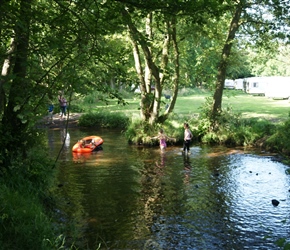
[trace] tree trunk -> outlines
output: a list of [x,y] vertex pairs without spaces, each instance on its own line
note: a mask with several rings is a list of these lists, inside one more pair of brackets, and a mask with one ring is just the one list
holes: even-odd
[[162,48],[160,69],[159,77],[159,81],[155,81],[155,89],[153,103],[153,107],[150,118],[149,123],[153,124],[159,121],[159,115],[162,92],[165,80],[168,78],[168,74],[167,69],[169,53],[171,37],[170,32],[170,25],[168,21],[166,21],[165,24],[165,29],[167,32],[164,36],[163,44]]
[[[11,54],[14,50],[14,40],[12,37],[10,45],[10,49],[7,52],[5,56],[5,54],[1,54],[0,58],[0,62],[3,63],[1,74],[0,83],[0,118],[4,111],[4,107],[6,106],[6,99],[4,87],[4,84],[6,81],[5,77],[7,76],[10,69],[11,59]],[[10,0],[0,0],[0,10],[2,10],[2,14],[0,17],[0,23],[4,22],[5,18],[4,10],[7,8],[6,4],[10,4],[9,3]],[[3,31],[2,25],[0,28],[0,37],[5,30]]]
[[11,65],[13,62],[11,61],[12,57],[11,55],[15,52],[15,48],[16,46],[14,40],[14,38],[11,39],[10,48],[8,52],[7,50],[7,57],[4,61],[2,68],[1,74],[0,85],[0,114],[2,114],[4,113],[4,109],[6,106],[6,94],[4,88],[4,86],[7,81],[7,77],[11,70]]
[[163,122],[167,119],[169,115],[173,110],[177,99],[179,83],[179,74],[180,76],[179,69],[179,51],[176,33],[176,17],[174,16],[172,17],[171,30],[171,39],[173,44],[174,58],[173,62],[174,66],[174,70],[175,72],[173,78],[173,91],[171,99],[169,106],[161,116],[159,117],[158,122]]
[[[151,93],[151,87],[152,73],[150,68],[146,60],[145,62],[145,77],[146,91],[147,93]],[[147,15],[146,20],[146,35],[148,40],[151,41],[152,39],[152,12],[151,12]],[[151,54],[152,52],[151,48],[150,47],[149,50]]]
[[141,93],[140,108],[140,115],[142,120],[148,120],[149,118],[149,109],[148,100],[147,102],[148,97],[146,89],[146,84],[145,80],[142,66],[140,56],[140,54],[137,42],[135,40],[131,34],[131,42],[133,49],[133,54],[135,63],[135,67],[139,80],[139,84]]
[[11,60],[14,62],[12,74],[13,74],[14,78],[11,83],[9,93],[9,97],[7,105],[4,109],[4,113],[2,118],[1,139],[2,137],[1,154],[4,158],[4,166],[8,167],[10,163],[10,158],[13,153],[21,153],[25,158],[26,150],[25,139],[21,138],[27,129],[27,122],[25,119],[24,108],[29,98],[29,81],[26,77],[28,56],[29,40],[29,31],[31,11],[31,4],[32,0],[22,0],[20,4],[20,12],[19,16],[20,20],[15,25],[15,42],[16,46],[15,57]]
[[[179,67],[179,54],[176,39],[176,16],[173,17],[174,21],[169,22],[169,17],[165,17],[164,21],[165,25],[163,37],[163,44],[161,48],[161,54],[156,61],[160,61],[159,68],[153,59],[152,50],[150,45],[153,43],[152,18],[152,13],[149,13],[146,18],[146,38],[139,32],[132,22],[130,14],[127,10],[123,9],[122,13],[128,28],[133,49],[136,71],[139,77],[141,94],[141,119],[150,123],[153,124],[157,122],[164,121],[168,118],[168,114],[173,110],[176,100],[178,89]],[[170,49],[172,37],[174,37],[175,65],[174,88],[174,97],[169,109],[166,111],[166,115],[160,116],[160,107],[163,88],[166,81],[169,81],[169,76],[168,65]],[[142,69],[141,58],[141,51],[144,57],[145,66],[144,70]],[[154,94],[152,94],[151,88],[154,83]],[[171,29],[173,25],[174,29]]]
[[228,61],[228,59],[230,55],[233,42],[235,38],[235,35],[239,27],[239,23],[241,15],[243,8],[243,1],[241,1],[236,7],[234,15],[231,22],[230,27],[226,41],[223,48],[221,57],[218,68],[217,80],[215,90],[213,97],[213,103],[211,113],[211,117],[213,121],[215,121],[217,116],[218,116],[221,111],[222,105],[222,99],[225,79],[226,77],[226,73]]

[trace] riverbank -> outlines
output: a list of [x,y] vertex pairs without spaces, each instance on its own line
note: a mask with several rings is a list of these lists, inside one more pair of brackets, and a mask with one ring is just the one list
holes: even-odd
[[82,115],[82,113],[71,113],[69,114],[63,118],[61,118],[59,114],[54,114],[51,122],[47,116],[46,116],[37,123],[37,127],[40,128],[50,128],[50,129],[66,127],[66,126],[69,128],[74,128],[79,127],[78,125],[78,121],[79,119]]

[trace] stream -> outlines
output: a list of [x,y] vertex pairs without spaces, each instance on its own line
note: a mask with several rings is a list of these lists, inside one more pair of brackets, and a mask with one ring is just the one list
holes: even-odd
[[[67,224],[74,222],[76,226],[67,232],[67,242],[73,236],[77,238],[76,244],[79,249],[214,249],[280,249],[275,242],[290,239],[290,200],[288,166],[274,160],[272,156],[256,150],[246,151],[245,149],[191,145],[191,155],[181,154],[181,147],[169,146],[165,153],[161,153],[159,147],[145,147],[128,145],[124,135],[118,131],[102,129],[98,131],[71,129],[61,153],[57,187],[54,194],[58,197],[58,209],[62,223]],[[73,154],[71,148],[79,139],[89,135],[98,135],[104,139],[103,150],[87,154]],[[56,157],[62,145],[65,130],[51,129],[46,131],[51,156]],[[273,199],[280,201],[278,207],[272,204]]]

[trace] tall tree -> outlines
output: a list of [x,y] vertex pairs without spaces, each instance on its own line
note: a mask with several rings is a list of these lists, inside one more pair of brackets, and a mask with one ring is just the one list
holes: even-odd
[[27,127],[27,120],[23,119],[23,114],[25,99],[29,99],[29,93],[23,90],[28,89],[31,81],[27,79],[28,61],[29,40],[30,32],[30,25],[32,10],[31,12],[31,7],[33,0],[27,0],[29,1],[21,0],[18,15],[18,19],[15,23],[15,51],[13,61],[15,62],[13,66],[12,72],[15,77],[10,85],[9,96],[6,109],[5,107],[1,127],[1,138],[6,140],[7,143],[1,143],[5,150],[1,150],[4,165],[10,164],[9,154],[14,151],[14,145],[22,145],[21,150],[23,155],[25,156],[25,152],[23,142],[21,139],[21,135],[19,135],[19,131],[25,131]]
[[216,116],[220,113],[222,104],[222,100],[224,85],[229,58],[235,37],[237,31],[238,31],[240,24],[240,20],[242,12],[245,7],[245,3],[247,2],[242,0],[237,3],[235,7],[233,16],[230,25],[227,37],[224,45],[222,51],[220,61],[218,67],[218,71],[216,84],[214,93],[213,98],[213,103],[211,113],[213,121],[214,119],[215,121]]
[[[175,67],[174,67],[176,74],[174,85],[174,89],[178,90],[178,79],[179,57],[177,40],[176,39],[175,16],[171,17],[164,15],[157,16],[162,19],[163,26],[159,27],[163,32],[163,41],[160,47],[160,52],[155,49],[152,45],[155,42],[152,40],[153,26],[152,17],[157,13],[149,12],[145,20],[146,29],[146,33],[142,34],[133,23],[131,16],[128,10],[124,9],[122,10],[123,16],[128,28],[132,45],[135,62],[136,71],[139,77],[141,93],[141,116],[143,120],[148,121],[152,124],[156,122],[160,122],[165,119],[169,112],[172,111],[176,99],[177,91],[173,91],[173,101],[163,115],[161,119],[159,115],[162,92],[167,79],[168,82],[170,76],[168,67],[170,46],[173,40],[175,47]],[[142,60],[142,55],[144,55],[144,59]],[[157,53],[160,53],[159,57]]]
[[[237,33],[240,29],[240,33],[239,39],[244,39],[253,46],[267,47],[275,39],[281,37],[281,30],[285,24],[285,21],[288,20],[288,11],[289,3],[286,1],[278,1],[258,0],[254,1],[242,0],[238,0],[229,2],[229,8],[233,12],[227,35],[222,51],[218,67],[218,71],[212,105],[210,113],[213,123],[215,123],[216,119],[222,110],[222,99],[224,84],[232,47]],[[282,19],[284,22],[277,21]]]
[[[142,119],[152,124],[158,122],[162,122],[166,120],[169,114],[173,111],[177,97],[180,79],[180,59],[179,42],[185,39],[180,36],[179,23],[179,19],[189,19],[188,24],[195,23],[202,25],[206,19],[211,16],[218,16],[221,14],[216,10],[224,10],[218,4],[222,1],[212,1],[206,4],[202,1],[189,2],[185,1],[178,2],[169,0],[165,2],[152,4],[152,1],[133,1],[119,0],[123,5],[122,16],[123,14],[123,23],[127,26],[133,50],[136,71],[139,77],[139,81],[141,93],[141,115]],[[164,89],[170,89],[171,93],[171,101],[168,107],[161,112],[161,100]]]
[[[3,64],[0,79],[0,93],[1,97],[0,114],[0,160],[1,166],[8,168],[14,156],[20,154],[25,158],[27,150],[38,142],[37,134],[34,130],[35,123],[46,110],[47,103],[45,99],[47,95],[56,97],[59,90],[65,90],[68,94],[74,91],[84,93],[93,87],[110,93],[109,88],[103,84],[105,72],[109,67],[111,71],[121,69],[110,63],[113,58],[102,58],[102,52],[109,49],[106,43],[106,36],[110,30],[107,20],[103,21],[105,10],[101,13],[99,4],[95,1],[72,1],[58,0],[52,1],[16,0],[14,1],[5,1],[5,18],[1,18],[1,29],[0,58]],[[118,94],[112,91],[112,95],[118,97]],[[0,7],[4,6],[1,1]]]

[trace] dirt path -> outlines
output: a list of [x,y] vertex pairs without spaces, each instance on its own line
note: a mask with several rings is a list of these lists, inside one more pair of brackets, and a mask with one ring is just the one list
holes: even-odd
[[40,128],[65,128],[68,121],[68,128],[71,128],[78,127],[78,120],[82,113],[70,113],[68,117],[68,114],[65,118],[61,119],[59,115],[60,114],[54,114],[53,117],[53,121],[52,123],[49,121],[47,116],[42,119],[37,123],[37,127]]

